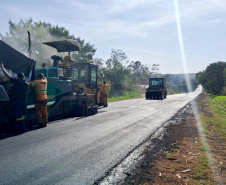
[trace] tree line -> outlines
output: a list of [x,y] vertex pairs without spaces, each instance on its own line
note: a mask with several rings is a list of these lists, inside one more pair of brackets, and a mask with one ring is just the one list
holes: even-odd
[[[157,64],[152,64],[151,66],[142,64],[142,61],[129,61],[128,56],[122,50],[118,49],[112,49],[109,57],[106,61],[100,58],[96,58],[95,55],[97,48],[92,44],[79,37],[76,37],[72,34],[65,28],[57,25],[55,26],[50,23],[40,21],[36,22],[31,18],[25,20],[20,19],[18,23],[9,20],[9,31],[4,34],[0,34],[1,39],[8,44],[23,54],[28,55],[28,40],[27,31],[29,31],[31,35],[32,47],[32,58],[36,60],[37,64],[37,67],[40,67],[43,62],[48,66],[52,66],[51,56],[56,54],[56,49],[43,45],[42,42],[47,41],[54,41],[58,40],[71,39],[75,40],[79,42],[81,46],[81,50],[78,52],[72,52],[71,55],[72,59],[78,62],[82,62],[93,63],[99,66],[98,79],[101,84],[103,80],[108,81],[110,86],[112,86],[111,90],[112,89],[123,89],[128,91],[132,91],[136,90],[136,84],[140,84],[147,85],[149,77],[164,77],[167,87],[173,91],[181,91],[186,92],[187,90],[186,83],[184,82],[176,86],[171,86],[170,78],[169,74],[163,75],[159,73],[160,66]],[[58,55],[63,56],[66,54],[58,53]],[[196,85],[197,85],[194,81],[194,89]],[[201,83],[200,79],[198,78],[200,82]]]
[[196,79],[205,89],[208,92],[215,95],[226,95],[226,62],[221,61],[217,61],[219,62],[212,63],[206,67],[206,69],[197,73],[196,75]]
[[[122,84],[124,89],[129,90],[133,89],[133,84],[148,84],[148,78],[153,75],[158,74],[159,64],[154,64],[151,66],[145,65],[138,61],[129,61],[127,56],[122,50],[118,49],[112,49],[109,59],[105,61],[103,59],[94,57],[97,50],[93,44],[71,34],[66,28],[58,26],[54,26],[50,23],[42,22],[43,21],[36,22],[31,18],[25,20],[21,20],[17,23],[9,21],[9,32],[4,34],[0,34],[2,40],[22,53],[28,56],[28,42],[27,31],[29,31],[31,35],[32,45],[32,58],[36,60],[37,64],[37,67],[41,67],[41,64],[44,62],[49,66],[53,65],[50,57],[56,53],[55,49],[43,45],[42,42],[47,41],[51,41],[67,39],[73,39],[79,42],[81,46],[81,50],[78,52],[72,52],[71,57],[78,62],[84,62],[93,63],[99,66],[99,70],[98,79],[101,81],[105,80],[116,86]],[[58,55],[62,55],[60,52]]]

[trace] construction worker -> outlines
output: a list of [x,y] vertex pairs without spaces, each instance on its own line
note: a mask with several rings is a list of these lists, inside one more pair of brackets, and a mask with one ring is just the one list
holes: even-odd
[[12,108],[15,114],[17,124],[16,125],[18,129],[18,131],[23,132],[24,132],[28,129],[26,129],[25,121],[27,110],[27,103],[28,95],[29,85],[26,81],[25,83],[25,75],[21,72],[18,73],[17,78],[12,78],[9,73],[5,70],[3,62],[1,62],[0,66],[4,74],[10,81],[13,85],[12,89],[10,91],[14,93],[10,96],[10,102],[14,103],[13,104]]
[[107,107],[108,105],[107,99],[108,95],[108,90],[109,88],[105,80],[103,85],[102,83],[101,89],[100,87],[101,90],[104,103],[104,107]]
[[34,87],[35,91],[36,102],[35,105],[35,111],[37,119],[39,123],[40,127],[46,127],[48,122],[47,102],[47,80],[44,75],[45,74],[41,73],[39,74],[38,75],[38,79],[31,82],[30,81],[30,86],[33,87]]

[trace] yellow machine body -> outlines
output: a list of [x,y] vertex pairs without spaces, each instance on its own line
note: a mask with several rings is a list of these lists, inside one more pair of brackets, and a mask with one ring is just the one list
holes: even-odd
[[146,87],[146,99],[166,99],[167,93],[166,87],[165,87],[164,83],[164,79],[162,78],[149,78],[149,86]]

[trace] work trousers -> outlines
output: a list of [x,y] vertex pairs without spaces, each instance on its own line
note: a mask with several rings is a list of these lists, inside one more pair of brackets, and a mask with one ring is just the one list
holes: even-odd
[[15,100],[14,104],[13,109],[15,113],[16,119],[16,125],[19,131],[23,132],[26,131],[25,118],[26,120],[27,110],[27,101],[25,100]]
[[46,125],[48,121],[48,117],[47,106],[47,102],[48,100],[47,99],[43,101],[38,101],[35,103],[35,107],[36,115],[38,121],[40,125]]
[[106,108],[108,105],[107,99],[108,95],[108,94],[102,94],[104,105]]

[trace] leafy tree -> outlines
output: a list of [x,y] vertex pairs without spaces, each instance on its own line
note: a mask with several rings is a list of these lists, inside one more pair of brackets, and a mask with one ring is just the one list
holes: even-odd
[[163,75],[165,85],[167,89],[171,86],[170,77],[170,75],[168,74],[164,74],[166,75]]
[[205,78],[205,70],[203,71],[201,71],[196,74],[196,79],[200,85],[201,83],[203,87],[205,83],[206,85],[208,80],[208,79]]
[[30,31],[32,43],[32,57],[36,60],[42,60],[43,62],[44,57],[48,55],[48,53],[55,53],[54,49],[53,48],[51,52],[51,48],[47,48],[47,50],[43,49],[45,47],[41,47],[41,43],[45,40],[50,40],[50,35],[46,29],[42,26],[40,26],[40,24],[37,26],[34,24],[32,19],[31,18],[27,20],[20,20],[19,23],[13,23],[10,19],[9,24],[9,33],[5,33],[7,34],[5,36],[1,35],[1,39],[8,44],[19,51],[20,52],[26,55],[28,54],[28,40],[27,31]]
[[187,87],[186,82],[181,82],[183,83],[178,84],[178,92],[187,92]]
[[101,70],[103,67],[103,63],[104,65],[103,60],[104,59],[98,58],[94,58],[93,60],[93,64],[97,65]]
[[147,84],[148,82],[148,80],[151,75],[151,71],[150,71],[148,66],[147,65],[143,65],[140,61],[133,61],[129,64],[128,68],[129,67],[132,73],[132,77],[134,81],[136,81],[140,84]]
[[[79,62],[92,62],[94,54],[95,54],[96,50],[89,42],[87,43],[79,37],[75,39],[74,35],[70,35],[69,31],[63,27],[57,26],[59,25],[54,26],[49,23],[38,21],[40,22],[34,22],[32,18],[26,20],[19,19],[21,20],[17,23],[15,23],[10,20],[9,23],[9,32],[4,35],[0,35],[2,40],[8,44],[22,53],[26,55],[28,54],[27,49],[28,51],[28,40],[27,31],[29,31],[31,35],[32,46],[31,47],[32,53],[32,57],[36,60],[39,65],[43,62],[51,62],[50,57],[57,53],[56,49],[46,46],[41,43],[44,41],[51,41],[67,39],[73,39],[78,41],[81,45],[81,52],[74,52],[71,57]],[[64,54],[57,54],[65,57],[65,52]]]
[[77,53],[73,53],[72,56],[72,58],[76,60],[78,62],[82,62],[93,63],[93,58],[95,54],[96,50],[94,47],[94,45],[91,45],[90,42],[86,43],[84,39],[83,41],[79,36],[78,38],[75,39],[80,43],[81,47],[81,51]]
[[103,63],[103,59],[99,58],[94,58],[93,60],[93,64],[97,65],[98,67],[98,76],[99,84],[103,83],[104,79],[105,81],[104,76],[104,70]]
[[107,67],[103,69],[104,74],[104,78],[105,78],[112,82],[110,83],[117,84],[123,84],[126,77],[131,75],[131,73],[129,69],[125,66],[125,63],[128,63],[127,57],[125,53],[121,50],[112,50],[111,54],[110,59],[109,59],[105,62],[106,66]]
[[224,85],[226,88],[226,68],[224,68],[223,73],[223,77]]
[[[188,92],[187,84],[185,81],[183,82],[179,84],[178,85],[178,92]],[[197,87],[198,84],[196,80],[191,80],[191,90],[194,91]]]
[[192,89],[191,90],[193,91],[197,88],[198,84],[197,80],[193,79],[192,81],[191,79],[191,87]]
[[198,82],[199,83],[209,92],[216,95],[222,93],[223,89],[225,85],[225,81],[224,78],[225,76],[226,62],[216,62],[218,63],[213,63],[208,66],[207,67],[205,70],[196,74],[196,78]]
[[162,75],[160,74],[159,73],[159,67],[160,69],[159,64],[153,64],[151,67],[152,75],[154,77],[158,77]]

